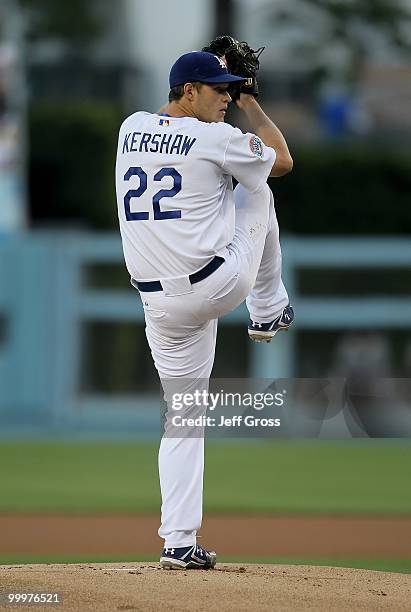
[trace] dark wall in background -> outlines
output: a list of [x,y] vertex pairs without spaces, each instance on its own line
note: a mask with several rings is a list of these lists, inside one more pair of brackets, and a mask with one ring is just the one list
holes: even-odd
[[118,131],[122,118],[119,110],[112,105],[90,102],[67,105],[44,105],[32,108],[29,117],[29,177],[30,215],[32,225],[67,224],[85,227],[89,229],[109,229],[117,227],[117,219],[114,178],[114,171]]
[[[353,144],[319,145],[304,149],[293,147],[294,169],[289,176],[269,180],[275,196],[281,230],[299,234],[406,234],[411,232],[411,155],[380,146]],[[29,136],[30,140],[29,179],[31,220],[33,225],[64,223],[95,229],[117,229],[117,219],[114,182],[114,169],[118,130],[123,118],[118,106],[93,102],[65,105],[44,105],[33,107],[29,117]]]
[[407,234],[411,232],[411,155],[396,151],[390,152],[389,148],[357,146],[354,142],[352,145],[330,146],[320,146],[301,150],[293,148],[294,168],[291,174],[279,179],[270,179],[270,185],[276,198],[276,207],[281,229],[298,234]]

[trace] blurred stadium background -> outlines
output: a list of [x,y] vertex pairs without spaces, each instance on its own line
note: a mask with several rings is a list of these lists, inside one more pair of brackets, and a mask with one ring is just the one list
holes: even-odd
[[[411,0],[223,0],[178,0],[173,8],[158,0],[72,0],[68,3],[3,0],[0,9],[0,449],[2,470],[0,512],[157,512],[158,494],[154,462],[159,435],[158,383],[145,338],[142,310],[125,271],[117,225],[114,185],[114,162],[118,128],[123,118],[138,108],[155,112],[166,100],[169,65],[184,51],[200,48],[216,34],[229,33],[257,47],[265,45],[260,78],[262,106],[285,133],[296,164],[291,176],[271,180],[282,234],[285,279],[297,314],[295,327],[270,345],[258,346],[247,341],[245,308],[240,308],[220,322],[214,376],[218,378],[343,378],[352,382],[346,409],[314,432],[301,428],[297,437],[330,438],[339,442],[289,440],[227,444],[221,441],[210,449],[209,512],[222,512],[360,513],[410,515],[411,351]],[[280,456],[291,460],[282,467],[287,489],[277,499],[270,469]],[[223,459],[231,473],[232,498],[224,499],[220,463]],[[274,493],[259,504],[258,488],[247,494],[257,472],[266,476],[257,482]],[[97,476],[103,455],[111,458],[103,479]],[[312,472],[303,471],[306,456],[315,456]],[[246,128],[235,108],[227,119]],[[0,559],[11,559],[0,548]],[[114,493],[101,495],[103,486]],[[357,464],[347,460],[354,452]],[[86,469],[94,460],[97,469]]]

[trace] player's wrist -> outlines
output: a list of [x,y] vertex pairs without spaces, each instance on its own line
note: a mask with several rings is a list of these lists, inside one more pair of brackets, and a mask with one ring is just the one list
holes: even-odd
[[245,110],[254,108],[259,106],[259,105],[254,95],[241,92],[240,96],[236,102],[238,107],[242,110]]

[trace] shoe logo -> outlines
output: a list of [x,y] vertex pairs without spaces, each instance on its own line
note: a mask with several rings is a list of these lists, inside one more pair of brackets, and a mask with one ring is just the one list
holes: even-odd
[[260,323],[252,321],[252,326],[255,327],[262,328],[262,323]]
[[196,553],[201,555],[202,557],[203,555],[203,550],[199,547],[197,547],[196,552]]
[[169,554],[174,555],[175,551],[175,549],[173,548],[167,548],[166,546],[165,550],[165,554]]
[[291,318],[289,314],[288,313],[284,313],[283,317],[285,321],[289,321]]

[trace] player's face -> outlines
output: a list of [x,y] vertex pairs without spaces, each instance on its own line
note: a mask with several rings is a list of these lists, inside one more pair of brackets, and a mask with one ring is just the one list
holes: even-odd
[[224,121],[228,105],[231,100],[231,98],[228,92],[228,83],[210,85],[204,84],[197,90],[193,102],[193,108],[195,115],[200,121],[209,122],[220,122]]

